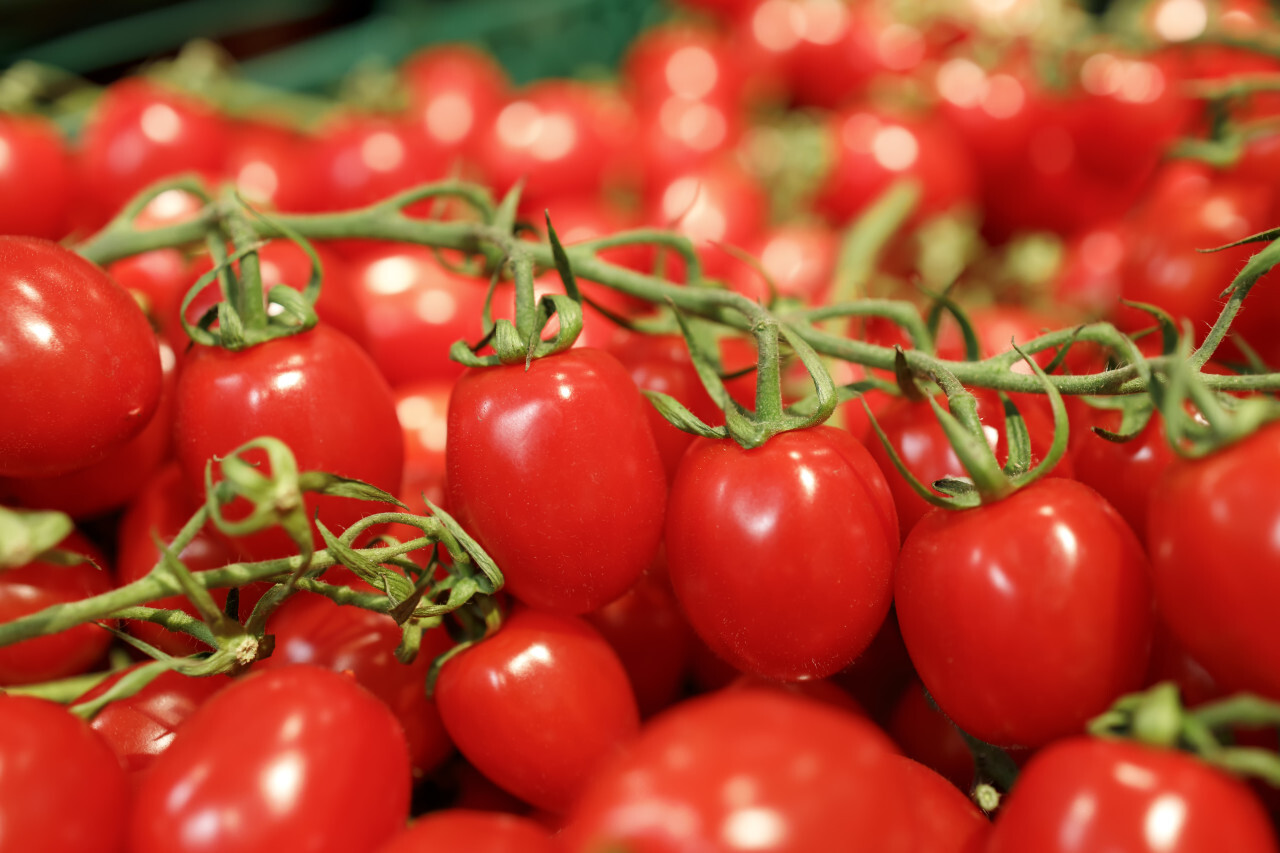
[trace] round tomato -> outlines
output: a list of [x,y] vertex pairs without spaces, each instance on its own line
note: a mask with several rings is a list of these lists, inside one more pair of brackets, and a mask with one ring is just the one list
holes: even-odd
[[476,141],[505,102],[510,84],[502,67],[490,56],[472,46],[464,44],[441,44],[428,47],[406,60],[401,72],[409,91],[410,111],[419,131],[440,151],[445,165],[460,161],[465,170],[472,168]]
[[946,779],[925,765],[907,757],[894,754],[887,762],[886,777],[899,782],[907,792],[908,800],[915,813],[918,850],[930,853],[984,853],[986,841],[991,831],[991,825],[986,817],[969,798],[959,791]]
[[346,676],[320,667],[296,665],[253,674],[231,684],[200,706],[182,725],[169,749],[157,757],[134,798],[129,849],[135,853],[198,853],[233,850],[243,853],[271,853],[284,849],[326,853],[372,853],[401,829],[408,817],[411,776],[405,736],[401,726],[385,705]]
[[873,724],[857,716],[781,692],[744,688],[686,701],[654,719],[622,757],[592,781],[559,838],[565,853],[599,853],[623,849],[646,853],[685,853],[692,850],[753,850],[780,853],[833,849],[836,838],[879,853],[916,850],[913,818],[902,780],[888,775],[894,746]]
[[1095,425],[1114,431],[1120,427],[1121,417],[1117,411],[1090,409],[1084,414],[1089,420],[1082,424],[1073,437],[1071,456],[1076,479],[1095,489],[1125,518],[1142,542],[1146,541],[1148,505],[1161,475],[1175,457],[1167,439],[1161,416],[1155,414],[1137,436],[1126,442],[1113,442],[1098,435],[1088,428]]
[[716,653],[742,671],[783,680],[826,677],[851,663],[870,643],[886,617],[892,598],[893,570],[898,541],[897,522],[887,484],[867,450],[848,433],[828,426],[782,433],[749,451],[730,440],[698,439],[685,454],[671,488],[665,538],[669,570],[675,592],[694,630]]
[[1034,756],[1024,769],[1001,808],[986,849],[987,853],[1073,853],[1085,850],[1122,850],[1128,853],[1197,853],[1209,850],[1229,850],[1238,853],[1275,853],[1279,848],[1263,807],[1244,783],[1185,754],[1130,742],[1079,737],[1056,742]]
[[1089,718],[1105,710],[1116,697],[1140,686],[1147,666],[1154,617],[1146,557],[1130,527],[1096,492],[1072,480],[1043,479],[997,502],[962,511],[936,509],[922,519],[904,541],[896,578],[895,601],[902,636],[921,679],[945,714],[974,737],[1002,746],[1036,746],[1081,730]]
[[430,813],[418,819],[381,849],[378,853],[420,853],[426,849],[435,853],[553,853],[556,849],[547,830],[532,820],[514,815],[453,808]]
[[54,240],[62,238],[68,230],[70,206],[74,187],[73,164],[66,145],[53,122],[40,116],[3,113],[0,117],[0,194],[5,200],[0,216],[0,234],[25,235]]
[[[198,346],[187,358],[176,389],[175,453],[192,494],[203,495],[206,463],[261,435],[275,436],[291,448],[300,471],[323,471],[367,482],[394,495],[400,488],[403,460],[402,438],[391,391],[368,356],[351,339],[322,324],[304,333],[274,340],[237,352]],[[314,519],[317,514],[336,535],[360,517],[386,508],[382,505],[350,498],[304,495],[307,518]],[[296,553],[296,547],[282,529],[273,528],[236,539],[241,548],[254,559],[268,559]]]
[[434,694],[445,727],[460,752],[489,779],[524,800],[551,812],[566,812],[598,769],[637,733],[639,722],[638,710],[626,672],[615,653],[601,635],[580,619],[520,608],[509,616],[497,633],[447,661],[441,669]]
[[334,117],[311,142],[307,157],[317,190],[310,200],[321,210],[345,210],[375,203],[389,196],[426,182],[444,177],[447,165],[439,150],[407,119],[355,114]]
[[105,742],[84,722],[54,703],[35,698],[0,694],[0,850],[40,850],[49,853],[123,853],[126,849],[125,840],[128,788],[120,761]]
[[136,435],[148,424],[159,403],[162,387],[162,368],[156,337],[135,301],[99,268],[68,249],[50,241],[28,237],[0,236],[0,363],[0,376],[7,412],[0,424],[0,475],[29,477],[59,474],[95,463]]
[[661,539],[667,482],[644,408],[646,404],[624,367],[606,351],[577,348],[525,364],[470,369],[456,384],[450,399],[446,452],[449,505],[459,522],[476,538],[505,574],[507,590],[525,603],[548,610],[585,614],[622,595],[655,560]]

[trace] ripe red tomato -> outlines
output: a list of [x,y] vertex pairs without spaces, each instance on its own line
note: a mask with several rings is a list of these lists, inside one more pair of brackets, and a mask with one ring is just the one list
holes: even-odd
[[350,677],[320,667],[295,665],[252,674],[231,684],[204,703],[182,725],[170,748],[156,759],[140,786],[133,804],[129,849],[135,853],[199,853],[229,850],[260,853],[291,849],[325,853],[372,853],[401,829],[408,817],[411,775],[404,733],[394,714]]
[[460,752],[489,779],[522,799],[548,811],[562,813],[570,807],[598,769],[634,736],[639,726],[638,710],[624,667],[606,641],[581,619],[519,608],[508,617],[497,633],[447,661],[441,669],[434,695],[445,727]]
[[243,121],[234,124],[223,168],[226,179],[234,183],[242,196],[252,204],[285,212],[312,210],[318,206],[316,196],[320,190],[305,160],[309,139],[286,127],[265,121]]
[[456,383],[450,400],[446,453],[449,506],[460,522],[475,537],[503,571],[508,592],[533,607],[582,614],[608,603],[626,591],[657,556],[666,499],[666,480],[641,397],[625,368],[606,352],[590,348],[577,348],[533,361],[528,370],[521,364],[471,369]]
[[624,756],[592,781],[559,838],[565,853],[600,853],[621,848],[643,853],[682,853],[693,850],[758,850],[783,853],[829,849],[836,839],[853,840],[862,849],[891,853],[916,850],[911,810],[901,780],[887,777],[886,769],[894,748],[882,732],[863,718],[805,699],[770,690],[742,689],[722,692],[684,702],[652,721]]
[[893,568],[898,544],[897,522],[887,484],[867,450],[846,432],[827,426],[778,434],[760,447],[747,451],[731,440],[697,439],[685,454],[670,490],[665,539],[671,582],[692,627],[714,652],[742,671],[782,680],[826,677],[848,665],[868,646],[884,620],[892,599]]
[[[770,277],[779,295],[799,299],[810,305],[825,304],[833,283],[840,238],[834,229],[818,223],[781,225],[764,232],[753,242],[743,247],[751,256],[759,260],[761,267]],[[730,272],[727,283],[730,288],[763,303],[769,295],[766,283],[758,271],[745,263]]]
[[[215,456],[221,457],[253,438],[269,434],[283,441],[292,449],[300,471],[318,470],[364,481],[396,495],[402,478],[403,446],[391,391],[368,356],[351,339],[322,324],[304,333],[274,340],[235,353],[215,347],[198,347],[188,356],[176,388],[175,453],[192,494],[203,495],[205,464]],[[314,519],[316,512],[335,535],[359,518],[379,510],[380,505],[356,499],[305,495],[307,517]],[[256,560],[296,553],[296,548],[282,529],[275,528],[236,539],[244,551]]]
[[[81,554],[94,561],[64,567],[38,560],[0,572],[0,622],[7,622],[50,606],[83,599],[110,591],[114,585],[104,554],[79,532],[74,531],[58,544],[59,548]],[[111,635],[96,624],[87,623],[56,633],[23,641],[0,649],[0,685],[18,685],[53,680],[86,672],[102,658],[111,642]]]
[[50,853],[123,853],[126,849],[125,838],[128,791],[123,768],[109,746],[84,722],[54,703],[35,698],[0,694],[0,850],[38,850]]
[[408,119],[364,115],[338,116],[324,127],[311,143],[307,157],[317,189],[311,199],[320,211],[343,210],[375,203],[388,196],[445,176],[447,165],[440,153]]
[[103,224],[135,194],[159,179],[191,171],[209,175],[220,174],[231,139],[229,122],[200,101],[142,77],[130,77],[109,86],[95,106],[86,125],[80,147],[82,200],[80,216],[92,230]]
[[474,152],[477,139],[507,100],[510,84],[502,67],[489,55],[468,44],[431,45],[407,60],[402,69],[402,75],[409,90],[410,110],[418,129],[442,154],[447,172],[452,163],[461,163],[465,174],[474,169]]
[[918,850],[933,853],[984,853],[986,842],[991,832],[991,825],[987,818],[969,798],[932,769],[908,757],[895,755],[888,758],[885,776],[901,784],[914,811]]
[[1075,478],[1098,491],[1126,520],[1138,536],[1140,542],[1146,542],[1148,506],[1162,474],[1175,457],[1166,436],[1161,417],[1154,414],[1143,430],[1130,441],[1118,443],[1103,438],[1088,428],[1095,425],[1114,431],[1120,427],[1121,417],[1119,412],[1090,408],[1085,414],[1088,419],[1073,431],[1071,454]]
[[1153,584],[1159,609],[1177,641],[1227,690],[1251,690],[1273,698],[1280,698],[1280,643],[1271,627],[1269,602],[1280,592],[1277,587],[1280,545],[1272,534],[1280,522],[1280,508],[1269,485],[1270,474],[1280,463],[1280,426],[1271,424],[1246,439],[1200,460],[1174,460],[1153,490],[1147,522]]
[[135,301],[99,268],[68,249],[49,241],[30,237],[0,236],[0,381],[8,411],[0,426],[0,475],[30,477],[58,474],[92,465],[139,433],[149,422],[158,405],[162,387],[162,368],[155,334]]
[[555,853],[556,848],[547,830],[532,820],[514,815],[454,808],[429,813],[419,818],[382,848],[378,853],[420,853],[426,849],[436,853]]
[[[271,656],[253,665],[256,670],[295,664],[313,664],[351,675],[394,713],[405,730],[413,772],[416,778],[436,768],[452,753],[452,746],[443,728],[435,703],[426,694],[426,676],[434,659],[453,645],[443,627],[426,632],[420,650],[412,665],[401,664],[394,655],[402,633],[391,616],[355,607],[339,605],[324,596],[302,593],[285,602],[269,619],[267,629],[276,639]],[[352,578],[350,585],[369,592],[373,588]],[[332,583],[339,583],[329,573],[325,579]]]
[[986,848],[987,853],[1023,853],[1030,850],[1052,853],[1087,850],[1122,850],[1134,853],[1185,853],[1217,849],[1251,853],[1273,853],[1279,848],[1265,811],[1244,783],[1181,752],[1153,748],[1131,742],[1078,737],[1054,743],[1030,759],[1001,808]]
[[[439,507],[445,503],[446,445],[449,400],[453,383],[434,382],[410,385],[395,390],[396,409],[404,440],[405,460],[401,499],[410,506],[421,503],[423,496]],[[420,532],[414,531],[415,538]]]
[[0,196],[6,200],[0,215],[0,234],[31,236],[54,240],[62,238],[68,232],[70,207],[74,185],[73,164],[65,142],[52,122],[40,116],[0,113]]
[[1140,686],[1147,665],[1154,617],[1146,559],[1132,529],[1096,492],[1072,480],[1043,479],[997,502],[960,512],[936,508],[919,522],[903,544],[895,585],[895,603],[902,635],[921,679],[945,714],[974,737],[1002,746],[1040,746],[1054,738],[1080,731],[1087,720],[1106,709],[1115,698]]

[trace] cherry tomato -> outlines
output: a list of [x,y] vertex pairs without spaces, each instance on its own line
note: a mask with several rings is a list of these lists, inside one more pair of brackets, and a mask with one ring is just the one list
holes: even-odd
[[863,718],[817,703],[771,690],[746,689],[721,692],[684,702],[650,722],[625,755],[591,782],[559,839],[565,853],[596,853],[623,848],[641,853],[682,853],[693,850],[769,851],[773,853],[830,849],[834,839],[854,840],[863,849],[887,852],[915,850],[912,813],[902,783],[885,772],[894,749],[884,734]]
[[903,544],[896,580],[895,602],[904,641],[921,679],[945,714],[974,737],[1003,746],[1038,746],[1081,729],[1087,720],[1106,709],[1116,697],[1139,687],[1146,669],[1154,617],[1146,559],[1132,529],[1096,492],[1074,481],[1051,478],[1038,481],[999,501],[961,512],[937,508],[920,520]]
[[[22,566],[7,568],[0,575],[0,622],[8,622],[51,606],[106,593],[114,586],[107,562],[101,551],[78,532],[73,531],[57,547],[85,556],[93,561],[64,566],[37,560]],[[111,641],[110,634],[97,625],[86,623],[60,632],[23,641],[0,649],[0,685],[20,685],[58,679],[87,671],[103,657]]]
[[1268,601],[1272,600],[1280,558],[1280,544],[1270,535],[1280,521],[1280,509],[1267,482],[1280,461],[1280,428],[1273,423],[1246,439],[1199,460],[1174,460],[1153,490],[1147,523],[1153,585],[1159,609],[1177,641],[1227,690],[1249,690],[1280,699],[1280,643],[1270,627]]
[[71,156],[55,125],[43,117],[1,113],[0,118],[0,195],[6,200],[0,215],[0,234],[31,236],[54,240],[62,238],[68,232],[70,208],[75,184]]
[[468,44],[431,45],[408,59],[401,70],[409,91],[411,115],[416,119],[417,128],[442,154],[446,165],[460,162],[465,172],[474,168],[474,151],[478,138],[507,100],[510,84],[505,72],[489,55]]
[[439,506],[445,502],[446,442],[448,415],[448,403],[452,388],[452,383],[423,383],[400,388],[395,390],[396,408],[404,439],[405,457],[402,500],[410,504],[409,497],[415,497],[420,503],[422,496]]
[[0,387],[4,387],[7,413],[0,427],[0,475],[30,477],[58,474],[92,465],[144,430],[159,404],[162,387],[162,367],[155,335],[135,301],[99,268],[58,244],[32,237],[0,236],[0,333]]
[[460,752],[488,778],[523,800],[558,814],[569,808],[596,771],[638,732],[639,716],[625,669],[605,640],[581,619],[517,608],[495,634],[447,661],[441,669],[434,695],[445,727]]
[[408,817],[411,775],[404,733],[392,712],[349,677],[315,666],[295,665],[252,674],[230,685],[200,706],[182,725],[169,749],[157,757],[134,798],[129,849],[135,853],[190,853],[229,850],[256,853],[295,849],[324,853],[372,853],[399,831]]
[[923,764],[907,757],[896,755],[889,757],[885,777],[900,782],[907,792],[908,800],[914,811],[918,850],[933,853],[984,853],[992,827],[987,818],[968,797],[949,783],[946,779]]
[[779,434],[757,449],[745,450],[730,440],[697,439],[686,452],[671,488],[665,538],[671,582],[692,627],[714,652],[742,671],[782,680],[826,677],[848,665],[868,646],[884,620],[892,598],[892,577],[898,539],[896,517],[887,485],[867,450],[847,433],[827,426]]
[[527,604],[560,612],[586,613],[608,603],[626,591],[657,556],[666,499],[666,480],[638,389],[617,360],[602,350],[578,348],[523,364],[471,369],[456,383],[450,400],[446,453],[449,506],[463,526],[476,538],[504,572],[507,591]]
[[[403,465],[402,439],[391,392],[368,356],[346,336],[322,324],[307,332],[274,340],[235,353],[215,347],[198,347],[188,357],[176,388],[175,453],[192,494],[202,495],[206,462],[260,436],[270,435],[282,440],[292,449],[300,471],[317,470],[361,480],[395,495],[399,490]],[[359,518],[378,510],[379,504],[353,499],[308,494],[304,498],[309,519],[317,512],[335,535]],[[251,557],[265,559],[296,553],[296,547],[282,529],[274,528],[236,540]]]
[[[420,650],[412,665],[401,664],[394,655],[403,633],[390,616],[351,606],[341,606],[327,598],[312,594],[300,594],[285,602],[270,618],[266,629],[276,638],[272,655],[254,665],[255,670],[294,664],[313,664],[351,675],[394,713],[405,730],[414,776],[421,776],[441,764],[452,753],[452,745],[444,731],[435,704],[426,696],[426,676],[434,659],[453,645],[442,627],[426,632]],[[373,587],[355,581],[351,585],[369,592]],[[339,582],[326,575],[330,583]]]
[[245,199],[256,206],[263,206],[286,212],[313,210],[318,206],[318,188],[306,161],[309,139],[285,127],[266,121],[242,121],[234,125],[222,171]]
[[1161,475],[1174,458],[1174,453],[1168,442],[1161,417],[1155,414],[1140,433],[1129,441],[1118,443],[1101,437],[1087,427],[1095,425],[1115,431],[1121,426],[1120,412],[1094,409],[1088,411],[1089,420],[1074,432],[1071,453],[1075,478],[1099,492],[1128,522],[1142,542],[1146,542],[1148,505]]
[[547,830],[532,820],[514,815],[454,808],[427,814],[418,819],[379,850],[379,853],[420,853],[425,850],[441,853],[553,853],[556,849]]
[[369,205],[419,184],[445,177],[447,164],[433,145],[407,119],[360,115],[338,116],[324,127],[312,142],[307,160],[318,188],[312,199],[320,211],[342,210]]
[[[837,233],[826,225],[816,224],[784,224],[764,232],[753,242],[743,247],[750,255],[758,260],[762,269],[771,279],[778,295],[796,298],[813,305],[824,304],[834,279],[839,240]],[[769,295],[767,284],[756,269],[742,263],[730,273],[727,283],[730,288],[754,299],[765,302]]]
[[125,853],[128,790],[123,769],[109,746],[84,722],[54,703],[30,697],[0,694],[0,848],[7,850],[38,850],[50,853]]
[[1134,853],[1183,853],[1218,849],[1252,853],[1271,853],[1279,849],[1265,811],[1245,784],[1187,754],[1116,740],[1099,740],[1081,737],[1054,743],[1031,758],[1001,809],[986,849],[987,853],[1020,853],[1031,850],[1055,853],[1084,850],[1122,850]]

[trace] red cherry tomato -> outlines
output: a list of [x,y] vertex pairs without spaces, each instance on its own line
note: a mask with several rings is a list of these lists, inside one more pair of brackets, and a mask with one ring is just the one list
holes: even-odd
[[1280,564],[1280,545],[1271,534],[1280,521],[1280,508],[1269,485],[1270,474],[1280,463],[1280,428],[1273,424],[1249,437],[1203,459],[1172,461],[1153,491],[1147,524],[1153,584],[1160,612],[1180,645],[1228,690],[1247,690],[1280,699],[1280,643],[1271,627],[1268,603],[1276,593],[1276,569]]
[[634,736],[639,726],[638,712],[625,669],[605,640],[581,619],[519,608],[508,617],[497,633],[447,661],[439,673],[435,697],[445,728],[461,753],[490,780],[529,803],[557,814],[568,809],[598,769]]
[[233,126],[231,139],[223,166],[223,172],[245,199],[256,206],[263,206],[286,212],[313,210],[320,204],[317,198],[318,188],[306,161],[309,140],[299,134],[282,126],[264,121],[244,121]]
[[902,635],[921,679],[945,714],[973,736],[1003,746],[1037,746],[1082,729],[1087,720],[1106,709],[1116,697],[1141,685],[1151,645],[1153,610],[1145,556],[1130,527],[1096,492],[1072,480],[1043,479],[997,502],[960,512],[936,508],[919,522],[903,544],[895,586],[895,603]]
[[886,768],[894,750],[887,737],[862,717],[772,690],[743,689],[722,692],[684,702],[652,721],[622,758],[592,781],[559,838],[565,853],[599,853],[616,848],[655,853],[684,853],[691,850],[757,850],[784,853],[828,849],[835,839],[854,840],[865,849],[889,853],[915,850],[913,818],[901,780],[887,777]]
[[504,572],[507,591],[529,605],[562,612],[586,613],[622,595],[655,560],[661,535],[667,483],[638,390],[620,363],[601,349],[579,348],[523,364],[471,369],[456,383],[450,400],[446,454],[449,506],[460,522],[476,538]]
[[[168,750],[156,759],[134,798],[129,849],[135,853],[196,853],[227,850],[258,853],[300,848],[319,853],[372,853],[402,828],[408,816],[411,775],[404,733],[391,711],[349,677],[315,666],[296,665],[253,674],[235,682],[208,700],[185,721]],[[235,748],[209,748],[225,744]]]
[[320,211],[343,210],[368,205],[422,183],[441,178],[446,174],[447,164],[427,138],[420,134],[415,126],[405,119],[370,116],[341,116],[329,123],[311,143],[311,149],[307,158],[317,189],[312,199]]
[[480,134],[491,122],[508,97],[509,82],[505,72],[489,55],[468,44],[431,45],[407,60],[401,71],[410,95],[410,113],[418,129],[442,155],[446,165],[461,162],[465,172],[474,168],[475,146]]
[[[104,555],[80,533],[73,531],[57,547],[83,555],[91,561],[65,567],[38,560],[0,572],[0,622],[7,622],[50,606],[78,600],[109,592],[114,586]],[[97,625],[86,623],[60,632],[24,641],[0,648],[0,685],[19,685],[58,679],[87,671],[102,659],[111,641],[110,634]]]
[[[743,248],[756,259],[772,281],[778,295],[795,298],[813,305],[824,304],[833,284],[839,240],[835,230],[820,224],[788,224],[771,229]],[[730,288],[762,302],[769,296],[767,284],[757,270],[745,263],[735,268],[729,275],[727,283]]]
[[[426,696],[426,677],[433,660],[453,645],[442,627],[425,633],[420,650],[413,663],[405,666],[394,656],[402,633],[391,616],[351,606],[342,606],[319,595],[301,594],[285,602],[269,619],[267,629],[276,639],[272,655],[254,665],[255,670],[294,664],[312,664],[352,675],[358,683],[387,705],[403,726],[408,742],[411,764],[416,777],[435,769],[452,753],[452,745],[444,731],[435,703]],[[352,583],[367,592],[373,588],[364,583]]]
[[1119,429],[1121,421],[1120,412],[1092,409],[1088,412],[1089,420],[1074,431],[1071,454],[1075,478],[1098,491],[1128,522],[1142,542],[1146,542],[1148,505],[1161,475],[1175,457],[1167,439],[1160,416],[1154,415],[1143,430],[1132,440],[1120,443],[1104,439],[1088,428],[1095,425],[1114,431]]
[[915,826],[920,850],[932,853],[984,853],[992,827],[987,818],[970,799],[949,783],[946,779],[923,764],[904,756],[889,756],[885,776],[902,784],[916,816]]
[[143,78],[134,76],[111,85],[94,107],[81,139],[81,185],[84,196],[82,216],[93,229],[99,227],[142,189],[160,179],[186,172],[220,175],[231,139],[229,122],[196,99]]
[[438,506],[445,502],[446,444],[448,416],[448,403],[452,388],[452,383],[423,383],[400,388],[395,391],[397,417],[401,425],[405,449],[405,460],[401,499],[410,504],[405,496],[411,496],[421,501],[422,495]]
[[[206,462],[260,436],[271,435],[285,442],[292,449],[300,471],[319,470],[367,482],[395,495],[399,490],[403,464],[402,439],[391,392],[368,356],[346,336],[322,324],[304,333],[270,341],[235,353],[215,347],[198,347],[188,356],[176,390],[175,453],[192,494],[202,495]],[[380,505],[351,498],[305,495],[307,517],[314,518],[317,511],[329,530],[338,533],[360,517],[377,511]],[[236,540],[254,558],[267,559],[297,552],[295,546],[282,529],[274,528]]]
[[128,791],[123,769],[109,746],[83,721],[52,702],[25,696],[0,695],[0,848],[7,850],[38,850],[53,853],[123,853],[125,849]]
[[675,592],[692,627],[716,654],[742,671],[780,680],[822,678],[844,668],[870,644],[889,608],[898,538],[896,517],[886,482],[865,448],[843,430],[819,427],[779,434],[760,447],[747,451],[730,440],[697,439],[685,454],[671,488],[665,538],[669,570]]
[[65,237],[70,225],[70,208],[75,184],[71,156],[55,125],[41,116],[0,113],[0,194],[5,200],[0,216],[0,234],[23,235],[55,240]]
[[419,818],[382,848],[378,853],[420,853],[425,850],[441,853],[555,853],[556,848],[547,830],[532,820],[514,815],[453,808],[430,813]]
[[0,236],[0,375],[8,412],[0,425],[0,475],[30,477],[58,474],[92,465],[145,429],[159,403],[162,387],[162,369],[156,338],[138,304],[99,268],[59,244],[31,237]]
[[1054,853],[1082,850],[1122,850],[1134,853],[1181,853],[1217,849],[1254,853],[1274,853],[1278,848],[1267,814],[1245,784],[1187,754],[1116,740],[1098,740],[1080,737],[1050,745],[1030,760],[1001,808],[986,849],[987,853],[1021,853],[1032,850]]

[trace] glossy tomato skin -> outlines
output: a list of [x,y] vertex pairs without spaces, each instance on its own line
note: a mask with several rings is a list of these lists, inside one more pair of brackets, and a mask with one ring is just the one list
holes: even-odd
[[[235,352],[213,347],[197,347],[189,356],[178,381],[175,423],[175,454],[192,494],[202,495],[206,461],[223,455],[252,439],[266,434],[282,440],[293,450],[300,471],[317,470],[365,481],[395,495],[401,484],[403,457],[401,434],[390,389],[366,354],[346,336],[322,324],[309,331]],[[360,517],[379,510],[379,504],[352,499],[309,495],[304,497],[308,517],[314,518],[317,509],[325,525],[336,535]],[[296,547],[278,527],[236,540],[249,556],[263,560],[296,552]]]
[[147,424],[158,406],[162,387],[162,369],[156,337],[135,301],[100,269],[72,251],[49,241],[30,237],[0,236],[0,373],[7,413],[0,425],[0,475],[31,477],[64,473],[94,463],[139,433]]
[[1071,452],[1075,478],[1098,491],[1117,509],[1134,530],[1142,542],[1146,542],[1148,506],[1161,476],[1175,456],[1166,436],[1161,417],[1157,413],[1134,438],[1125,442],[1114,442],[1100,436],[1087,427],[1095,425],[1113,431],[1119,430],[1121,419],[1119,412],[1090,409],[1086,414],[1089,419],[1073,436]]
[[1021,853],[1033,850],[1045,853],[1073,853],[1088,850],[1122,850],[1128,853],[1194,853],[1211,850],[1229,850],[1241,853],[1274,853],[1278,848],[1264,809],[1244,783],[1184,753],[1153,748],[1131,742],[1077,737],[1052,744],[1031,759],[1003,804],[986,849],[987,853]]
[[913,817],[900,781],[886,777],[885,768],[894,751],[891,742],[872,724],[857,716],[781,692],[745,688],[687,700],[655,718],[623,757],[593,780],[559,838],[565,853],[599,853],[623,849],[637,853],[683,853],[694,850],[755,850],[784,853],[835,849],[854,838],[861,849],[891,853],[915,851]]
[[123,769],[109,746],[84,722],[53,702],[31,697],[0,695],[0,850],[38,850],[53,853],[121,853],[125,850],[128,791]]
[[[80,554],[92,560],[69,566],[62,566],[38,560],[0,572],[0,621],[8,622],[51,606],[82,599],[109,592],[114,585],[107,561],[99,549],[76,530],[59,543],[58,548]],[[60,632],[27,640],[0,648],[0,685],[19,685],[53,680],[88,671],[102,658],[111,642],[110,634],[96,624],[86,623]]]
[[0,116],[0,150],[5,153],[0,159],[0,196],[5,199],[4,209],[0,213],[0,234],[25,235],[54,240],[62,238],[69,228],[69,210],[75,183],[72,158],[54,123],[38,115],[27,116],[7,113]]
[[742,671],[782,680],[826,677],[848,665],[870,644],[890,608],[898,526],[886,482],[867,451],[850,434],[827,426],[778,434],[760,447],[747,451],[730,440],[697,439],[686,453],[671,488],[665,537],[671,582],[692,627],[714,652]]
[[443,177],[447,166],[436,147],[408,119],[363,115],[341,115],[329,122],[311,142],[307,160],[318,189],[310,200],[322,211],[350,209],[376,203],[389,196],[423,183]]
[[555,853],[556,847],[548,831],[533,820],[515,815],[453,808],[430,813],[419,818],[384,847],[378,853],[422,853],[427,850],[436,853]]
[[1160,612],[1177,640],[1227,691],[1247,690],[1280,699],[1280,652],[1269,605],[1280,592],[1280,548],[1271,533],[1280,521],[1280,510],[1269,482],[1280,463],[1280,426],[1269,424],[1247,439],[1199,460],[1174,460],[1154,489],[1147,518],[1153,585]]
[[903,638],[923,683],[945,713],[970,735],[1003,746],[1038,746],[1082,729],[1087,720],[1106,709],[1115,698],[1140,686],[1147,665],[1154,617],[1146,557],[1130,527],[1096,492],[1076,482],[1049,477],[994,503],[963,511],[935,509],[920,521],[903,544],[895,586],[895,603]]
[[918,850],[930,853],[983,853],[992,826],[987,818],[969,798],[946,779],[925,765],[905,756],[895,755],[889,757],[886,775],[904,787],[915,814]]
[[523,364],[471,369],[455,385],[450,401],[445,452],[450,510],[503,570],[508,592],[531,606],[568,613],[586,613],[622,595],[655,559],[661,538],[667,479],[643,408],[646,404],[623,366],[607,352],[590,348],[578,348],[533,361],[527,372]]
[[440,671],[434,695],[445,727],[461,753],[482,773],[505,790],[543,809],[561,814],[571,807],[596,771],[635,735],[639,726],[638,710],[627,675],[616,654],[595,630],[578,618],[517,608],[495,634],[447,661]]
[[347,676],[318,667],[297,665],[249,675],[211,697],[186,720],[167,751],[158,757],[141,784],[133,805],[129,849],[135,853],[192,853],[231,850],[260,853],[289,849],[328,853],[373,853],[407,821],[411,778],[404,732],[389,709]]
[[490,56],[469,44],[431,45],[408,59],[403,67],[402,74],[409,91],[411,115],[419,132],[441,151],[447,170],[460,165],[466,173],[474,170],[473,152],[476,141],[506,100],[510,83],[503,68]]

